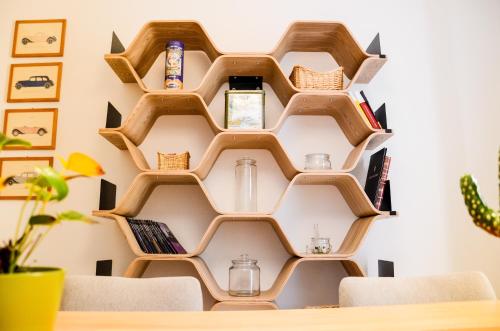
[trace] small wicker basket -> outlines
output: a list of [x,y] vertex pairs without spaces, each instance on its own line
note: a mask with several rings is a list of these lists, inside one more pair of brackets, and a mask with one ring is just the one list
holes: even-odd
[[166,154],[158,152],[158,170],[185,170],[189,169],[189,162],[190,156],[189,152],[180,153],[178,154],[174,153],[170,153]]
[[300,89],[310,89],[333,90],[343,90],[343,67],[339,67],[334,70],[326,72],[318,72],[308,68],[299,65],[295,65],[290,76],[290,79],[295,86]]

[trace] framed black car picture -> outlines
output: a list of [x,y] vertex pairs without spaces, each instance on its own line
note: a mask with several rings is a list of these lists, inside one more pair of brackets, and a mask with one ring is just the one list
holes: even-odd
[[60,100],[60,94],[62,71],[62,62],[54,62],[52,63],[34,63],[12,64],[10,70],[9,82],[8,87],[7,102],[52,102]]

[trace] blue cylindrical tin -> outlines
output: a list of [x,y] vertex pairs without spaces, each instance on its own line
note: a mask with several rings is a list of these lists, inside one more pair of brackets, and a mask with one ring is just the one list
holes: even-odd
[[183,76],[184,54],[184,42],[176,40],[172,40],[167,43],[166,48],[165,78],[165,82],[164,87],[167,89],[183,89]]

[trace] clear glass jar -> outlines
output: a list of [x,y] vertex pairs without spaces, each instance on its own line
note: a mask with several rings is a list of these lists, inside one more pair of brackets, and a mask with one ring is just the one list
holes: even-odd
[[330,242],[330,238],[322,237],[314,237],[312,238],[311,239],[311,246],[310,253],[313,254],[329,254],[331,251],[332,247]]
[[241,212],[257,212],[257,172],[256,161],[245,156],[244,158],[237,160],[235,170],[236,187],[235,202],[236,211]]
[[232,260],[232,265],[229,269],[229,294],[233,296],[258,296],[260,293],[260,269],[257,265],[257,260],[250,259],[247,254],[242,254],[238,259]]
[[308,170],[330,170],[331,168],[330,154],[320,153],[311,153],[313,154],[309,154],[305,155],[305,169]]

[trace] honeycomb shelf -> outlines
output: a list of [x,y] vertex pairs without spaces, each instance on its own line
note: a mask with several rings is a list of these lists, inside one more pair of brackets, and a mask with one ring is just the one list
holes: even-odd
[[322,22],[300,21],[291,24],[273,51],[267,54],[245,53],[224,53],[218,50],[200,23],[193,21],[154,21],[146,24],[125,51],[115,54],[106,54],[104,58],[120,79],[125,83],[137,83],[144,92],[156,92],[147,87],[142,79],[147,73],[157,58],[164,49],[168,40],[176,39],[184,40],[186,51],[204,51],[213,64],[197,89],[185,92],[196,92],[204,98],[211,98],[215,94],[213,90],[221,85],[228,75],[263,75],[265,81],[276,83],[276,89],[281,101],[285,105],[284,99],[301,90],[294,87],[280,67],[278,62],[287,52],[328,52],[338,64],[343,66],[345,74],[350,80],[344,90],[348,90],[353,84],[360,83],[367,84],[386,62],[386,58],[376,54],[369,54],[363,50],[343,23],[337,22]]
[[334,171],[349,172],[354,169],[365,151],[378,147],[393,135],[391,130],[376,130],[366,125],[349,95],[336,93],[328,94],[297,93],[292,97],[274,127],[263,130],[239,131],[222,129],[217,124],[207,107],[205,101],[198,95],[193,93],[163,94],[153,93],[143,95],[123,125],[117,128],[110,128],[100,129],[99,133],[118,148],[124,150],[128,150],[136,167],[141,171],[158,171],[151,168],[139,146],[144,140],[156,121],[160,116],[177,115],[199,115],[204,117],[215,136],[197,167],[191,171],[204,179],[213,165],[218,155],[225,149],[267,149],[272,153],[287,178],[291,179],[295,174],[304,170],[294,165],[276,136],[289,116],[331,116],[336,120],[345,136],[353,147],[346,159],[341,169]]
[[149,257],[138,257],[134,259],[128,267],[125,273],[125,277],[133,277],[135,278],[142,277],[152,261],[162,261],[162,263],[170,263],[180,261],[187,262],[193,265],[199,276],[207,288],[211,295],[215,300],[229,304],[233,302],[272,302],[279,296],[288,281],[299,264],[324,261],[336,261],[340,262],[348,275],[351,276],[361,277],[365,276],[364,272],[355,261],[348,259],[343,259],[332,257],[306,257],[302,258],[298,257],[290,257],[283,266],[278,276],[272,285],[268,290],[262,291],[260,295],[252,297],[237,297],[229,295],[226,291],[220,288],[203,259],[199,257],[180,257],[176,259],[161,257],[147,256]]
[[[111,210],[97,210],[93,212],[94,216],[107,216],[111,214],[132,217],[137,216],[144,206],[147,200],[157,186],[162,185],[198,185],[208,201],[213,210],[219,215],[228,214],[234,215],[238,213],[232,212],[225,212],[219,209],[215,203],[202,180],[197,175],[187,172],[178,171],[176,172],[143,172],[136,176],[129,188],[120,200],[115,208]],[[348,173],[299,173],[292,179],[272,210],[260,214],[271,215],[277,212],[288,194],[294,185],[324,185],[335,186],[339,191],[355,216],[362,218],[370,216],[386,215],[390,215],[390,212],[380,211],[376,209],[371,202],[355,177]]]
[[125,217],[113,214],[101,214],[101,216],[112,219],[116,222],[123,233],[131,250],[136,256],[154,260],[158,258],[176,260],[201,255],[205,250],[221,225],[226,222],[238,222],[242,223],[257,222],[262,222],[269,223],[275,232],[283,247],[287,253],[291,256],[315,259],[322,259],[326,258],[335,259],[346,259],[351,257],[356,253],[374,221],[387,216],[384,215],[359,218],[353,222],[343,241],[338,250],[330,254],[318,255],[313,255],[298,251],[289,241],[284,231],[277,220],[273,217],[269,215],[242,214],[226,215],[219,215],[212,221],[195,249],[187,254],[149,254],[142,251],[129,226]]
[[[273,302],[280,294],[297,267],[302,263],[326,262],[341,263],[348,276],[365,276],[363,270],[352,258],[361,246],[373,222],[395,213],[376,210],[357,180],[350,172],[356,167],[365,151],[376,148],[392,136],[392,130],[375,130],[364,121],[354,101],[346,92],[356,83],[368,83],[388,59],[370,44],[370,52],[364,51],[344,24],[332,21],[326,22],[299,21],[291,24],[270,53],[226,53],[219,50],[202,26],[197,21],[151,21],[144,26],[126,49],[116,52],[121,45],[118,39],[114,40],[113,54],[105,54],[105,60],[123,83],[136,83],[145,92],[123,124],[112,124],[119,127],[99,129],[99,134],[121,150],[127,150],[137,168],[141,171],[113,209],[94,211],[94,215],[109,218],[116,222],[136,258],[130,263],[124,275],[128,277],[141,277],[153,260],[163,263],[186,262],[193,266],[212,297],[218,302],[213,306],[212,310],[257,309],[279,309]],[[208,266],[199,255],[205,251],[222,225],[228,223],[268,223],[289,257],[282,267],[271,287],[255,297],[234,297],[219,287]],[[141,250],[126,220],[139,214],[158,185],[198,185],[215,216],[200,235],[200,241],[186,254],[147,254]],[[262,149],[270,152],[289,183],[272,209],[251,214],[219,210],[204,183],[222,152],[231,149]],[[298,185],[326,185],[336,187],[355,216],[340,245],[333,253],[326,255],[308,255],[294,247],[275,214],[283,205],[292,188]],[[145,157],[141,145],[160,116],[187,115],[203,116],[214,136],[197,165],[186,171],[160,171],[152,169]],[[278,137],[289,116],[330,116],[335,120],[352,147],[341,168],[322,172],[308,171],[294,165]],[[262,76],[272,89],[284,109],[276,122],[261,130],[235,131],[225,129],[219,125],[208,107],[231,75]],[[173,91],[149,89],[143,80],[169,40],[183,40],[186,51],[200,51],[205,53],[211,63],[198,86],[190,90]],[[341,91],[315,90],[299,90],[292,84],[280,63],[289,52],[328,52],[337,64],[344,67],[344,72],[349,81]]]

